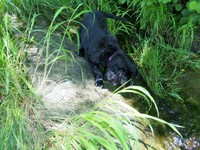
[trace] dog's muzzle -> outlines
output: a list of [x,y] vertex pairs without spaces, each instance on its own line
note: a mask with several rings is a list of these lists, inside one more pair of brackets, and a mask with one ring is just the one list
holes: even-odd
[[116,73],[112,71],[107,71],[105,75],[106,79],[107,80],[113,84],[113,86],[115,86],[119,84],[119,85],[123,85],[124,84],[128,81],[128,77],[126,75],[123,71],[120,71]]

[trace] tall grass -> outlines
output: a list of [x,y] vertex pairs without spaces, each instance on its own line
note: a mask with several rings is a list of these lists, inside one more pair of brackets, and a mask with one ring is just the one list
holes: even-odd
[[15,43],[10,32],[12,29],[10,23],[9,18],[6,14],[1,22],[1,34],[0,45],[1,49],[0,54],[0,73],[1,97],[2,101],[0,105],[0,148],[3,149],[26,149],[30,148],[32,149],[35,147],[40,147],[40,141],[42,141],[39,134],[34,133],[40,130],[39,124],[35,119],[35,121],[30,119],[30,112],[32,109],[32,104],[35,99],[32,98],[32,93],[29,87],[30,86],[28,79],[26,72],[26,68],[24,64],[24,53],[19,49],[19,45]]
[[136,16],[136,20],[138,24],[139,22],[139,27],[141,30],[145,30],[145,33],[151,36],[151,37],[158,36],[158,33],[164,33],[168,28],[171,22],[169,22],[169,20],[172,14],[171,13],[170,14],[166,5],[167,1],[163,1],[153,0],[152,1],[148,0],[149,1],[141,0],[143,1],[137,0],[133,1],[129,0],[127,0],[127,3],[130,8],[134,8],[135,10],[134,12]]
[[[170,60],[171,57],[167,57],[165,51],[168,51],[169,48],[163,47],[161,43],[157,43],[154,47],[150,41],[144,41],[143,45],[137,50],[135,50],[137,54],[138,58],[138,67],[141,68],[140,72],[142,76],[147,83],[150,89],[157,95],[162,98],[168,97],[170,95],[175,98],[180,99],[182,99],[178,93],[179,93],[179,89],[176,87],[177,83],[176,79],[181,75],[181,71],[176,70],[176,66],[174,68],[173,64],[169,64]],[[174,80],[173,81],[173,82],[170,81]]]
[[[149,148],[153,147],[155,143],[152,139],[148,142],[143,140],[155,134],[149,120],[157,121],[167,125],[171,127],[174,131],[180,134],[175,127],[181,127],[168,123],[161,119],[144,114],[140,113],[135,109],[121,101],[117,101],[111,98],[113,97],[108,97],[99,103],[97,103],[93,110],[82,114],[81,115],[69,116],[66,118],[61,119],[59,123],[53,124],[48,128],[51,132],[47,143],[47,148],[52,147],[59,149],[66,149],[64,148],[73,149],[98,149],[100,148],[113,150],[122,149],[140,149]],[[154,101],[146,90],[141,87],[134,86],[119,90],[118,89],[117,93],[122,93],[126,92],[137,93],[146,97],[148,102],[150,99]],[[144,128],[148,128],[148,131],[144,131]]]
[[137,55],[136,59],[141,74],[147,83],[148,87],[157,95],[162,98],[168,98],[179,99],[183,100],[180,88],[176,85],[178,85],[178,79],[184,74],[184,70],[190,68],[194,70],[198,70],[200,66],[198,56],[191,52],[191,47],[193,40],[195,25],[193,19],[195,18],[191,15],[188,19],[187,17],[188,21],[184,23],[179,22],[181,15],[179,14],[175,14],[170,7],[172,1],[160,1],[156,0],[150,1],[131,1],[127,0],[126,2],[130,8],[134,8],[134,11],[138,25],[138,30],[142,32],[138,36],[139,42],[133,46],[130,44],[128,48],[129,52],[135,52]]
[[[3,149],[101,149],[140,149],[140,144],[150,148],[152,145],[144,142],[136,130],[141,131],[141,134],[148,137],[146,132],[140,129],[149,125],[149,131],[153,131],[149,119],[169,125],[173,130],[179,134],[175,126],[155,117],[139,113],[138,111],[122,102],[112,100],[110,97],[97,104],[92,111],[81,114],[76,114],[61,116],[54,116],[44,108],[46,107],[41,104],[39,108],[37,105],[41,100],[30,83],[25,64],[25,56],[23,51],[27,42],[38,43],[30,36],[31,32],[35,32],[33,28],[35,22],[39,14],[50,18],[50,23],[47,32],[41,42],[42,49],[46,51],[46,55],[44,71],[44,81],[48,77],[55,62],[59,60],[63,60],[70,59],[75,62],[73,55],[68,51],[62,47],[66,35],[72,42],[73,38],[69,32],[70,27],[75,28],[74,24],[79,24],[79,20],[83,14],[93,9],[94,2],[87,1],[87,4],[78,4],[78,1],[61,1],[57,2],[53,1],[25,1],[21,0],[14,3],[7,1],[7,7],[23,16],[25,20],[27,16],[22,13],[32,10],[26,26],[27,28],[23,36],[22,45],[19,45],[13,34],[13,28],[9,23],[9,18],[6,14],[0,25],[0,32],[2,36],[0,42],[2,51],[0,51],[0,86],[2,87],[1,94],[2,101],[0,104],[0,148]],[[130,87],[123,90],[116,91],[119,93],[130,92],[141,95],[151,105],[153,104],[158,114],[158,109],[153,99],[147,91],[140,87]],[[59,32],[63,28],[64,35],[60,43],[56,43],[58,47],[53,56],[49,51],[51,44],[56,44],[51,42],[51,37],[55,32]],[[102,10],[118,7],[115,5],[111,7],[109,3],[105,3],[100,0],[96,8]],[[112,28],[114,32],[123,31],[129,32],[130,26],[120,25]],[[160,62],[157,51],[152,53],[156,55],[155,60]],[[142,59],[148,60],[149,54]],[[68,19],[60,21],[63,17]],[[64,55],[58,55],[64,51]],[[158,74],[163,73],[158,70]],[[71,4],[71,7],[65,6]],[[79,38],[77,33],[77,42]],[[104,9],[104,3],[106,7]],[[83,8],[88,8],[83,10]]]

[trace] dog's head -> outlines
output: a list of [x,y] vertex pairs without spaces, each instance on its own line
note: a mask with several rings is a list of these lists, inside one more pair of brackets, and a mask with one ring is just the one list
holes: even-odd
[[129,79],[130,80],[133,75],[137,76],[137,71],[135,63],[128,57],[128,55],[122,52],[120,52],[113,55],[109,58],[109,63],[107,68],[105,72],[105,76],[106,80],[110,81],[114,86],[118,85],[122,85],[126,83]]

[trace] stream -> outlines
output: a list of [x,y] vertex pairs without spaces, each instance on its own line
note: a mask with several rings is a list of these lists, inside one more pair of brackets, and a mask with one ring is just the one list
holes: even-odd
[[[181,137],[176,134],[170,129],[161,125],[153,124],[155,131],[156,139],[156,143],[159,143],[157,149],[164,150],[164,149],[169,150],[200,150],[200,100],[199,102],[200,94],[200,85],[199,87],[200,79],[200,71],[192,71],[190,70],[186,72],[184,76],[179,79],[179,86],[182,90],[182,94],[184,98],[184,101],[169,99],[161,99],[152,94],[158,106],[160,114],[160,118],[168,122],[184,126],[184,128],[178,128],[183,137]],[[149,107],[145,101],[134,95],[124,95],[129,102],[128,103],[135,108],[136,108],[142,113],[148,113],[155,116],[155,110],[151,110],[148,112]],[[89,95],[91,99],[97,99],[97,96],[101,99],[102,92],[96,92],[98,95],[91,97],[91,91],[93,82],[91,79],[89,87],[86,88],[84,95],[87,100]],[[80,83],[76,84],[70,82],[72,81],[67,81],[71,84],[67,84],[67,88],[72,90],[76,90]],[[145,87],[149,90],[142,78],[138,77],[135,83],[138,85]],[[44,35],[36,32],[31,35],[40,41]],[[40,29],[41,27],[45,28],[47,22],[41,21],[39,25],[35,26],[36,29]],[[113,87],[109,84],[106,84],[106,88],[112,91],[117,87]],[[35,51],[39,52],[38,48],[33,48],[32,46],[29,48],[27,48],[30,52]],[[52,37],[55,41],[60,40],[56,36]],[[57,79],[57,75],[53,73],[52,78]],[[83,75],[89,79],[92,78],[91,75]],[[75,71],[71,72],[67,72],[71,75],[68,76],[74,75]],[[82,72],[76,72],[78,78]],[[82,69],[88,69],[88,66],[85,65]],[[80,104],[82,99],[83,95],[79,97],[80,99]],[[63,69],[63,76],[66,76],[66,74]],[[76,46],[72,46],[74,50]],[[65,67],[62,61],[63,68]],[[74,63],[71,68],[74,68]],[[50,83],[54,85],[54,82]],[[52,95],[48,96],[52,98]],[[67,106],[70,103],[66,103]],[[33,59],[34,54],[31,58]],[[73,107],[69,107],[70,109]],[[57,70],[54,71],[57,72]]]
[[[155,100],[159,110],[160,114],[160,118],[166,121],[174,124],[183,126],[185,128],[178,128],[179,132],[181,133],[182,137],[174,133],[171,129],[164,127],[161,125],[154,124],[153,126],[155,130],[156,140],[159,144],[158,149],[175,150],[200,150],[200,104],[199,100],[200,96],[200,85],[199,87],[200,79],[200,73],[193,71],[188,71],[185,75],[179,79],[179,85],[178,85],[181,89],[184,100],[165,99],[161,99],[152,93],[151,93]],[[137,108],[141,113],[147,113],[149,107],[144,100],[140,99],[134,97],[131,105]],[[144,86],[146,86],[142,78],[140,77],[138,82]],[[155,110],[150,110],[149,114],[156,116]],[[130,99],[133,96],[129,95]],[[147,89],[151,92],[148,88]]]

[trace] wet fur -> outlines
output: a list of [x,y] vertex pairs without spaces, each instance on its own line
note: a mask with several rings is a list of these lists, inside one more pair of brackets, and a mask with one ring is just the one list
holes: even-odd
[[[137,71],[136,66],[132,60],[120,47],[117,40],[116,36],[113,35],[109,32],[107,24],[107,18],[110,18],[124,21],[126,19],[113,15],[98,11],[95,11],[88,13],[83,17],[82,24],[79,29],[80,41],[81,45],[79,51],[79,55],[82,56],[86,55],[87,59],[89,62],[91,66],[91,68],[95,78],[95,82],[97,86],[103,87],[103,78],[113,83],[113,85],[122,84],[123,84],[129,80],[132,76],[137,74]],[[102,68],[102,65],[104,69],[99,69]]]

